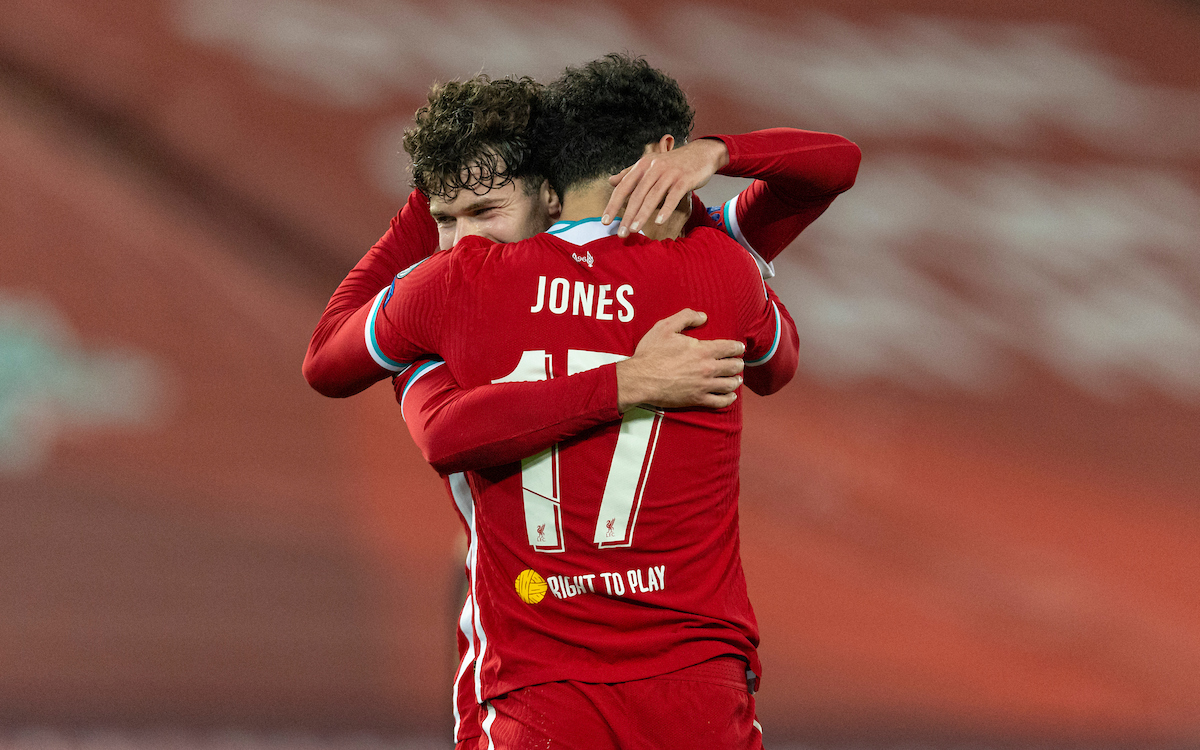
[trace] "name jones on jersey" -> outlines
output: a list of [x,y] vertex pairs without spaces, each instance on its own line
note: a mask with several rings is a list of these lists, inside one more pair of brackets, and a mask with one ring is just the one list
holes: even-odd
[[532,314],[547,309],[554,314],[565,314],[569,308],[572,315],[594,317],[598,320],[611,320],[615,318],[621,322],[630,322],[634,316],[634,309],[629,299],[634,293],[632,285],[624,284],[616,288],[615,297],[611,296],[612,284],[598,285],[575,281],[572,289],[572,283],[564,278],[555,278],[547,284],[547,276],[539,276],[536,300],[529,310]]

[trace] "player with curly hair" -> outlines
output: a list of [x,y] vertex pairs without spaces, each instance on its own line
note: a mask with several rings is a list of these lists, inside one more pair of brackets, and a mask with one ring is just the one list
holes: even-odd
[[[620,172],[606,213],[611,214],[628,198],[640,215],[659,207],[661,224],[672,196],[689,194],[681,185],[697,186],[725,166],[768,177],[711,214],[696,202],[691,224],[717,225],[746,246],[768,274],[770,259],[852,182],[858,159],[857,148],[836,136],[785,130],[701,140],[673,149],[691,130],[691,110],[678,87],[661,86],[666,79],[643,62],[611,57],[567,74],[553,90],[559,101],[591,104],[604,137],[625,150],[594,150],[597,140],[578,130],[587,117],[564,118],[556,124],[578,129],[568,136],[538,121],[540,90],[527,79],[502,85],[495,93],[478,90],[501,82],[481,80],[436,89],[405,141],[414,162],[414,183],[434,196],[432,204],[451,207],[461,197],[470,211],[442,211],[434,232],[417,190],[388,233],[360,265],[364,277],[382,265],[389,273],[406,264],[387,251],[409,244],[424,255],[435,242],[444,247],[468,233],[503,240],[496,233],[529,233],[529,216],[543,210],[549,217],[553,203],[543,199],[541,171],[552,173],[561,184],[571,183],[587,169]],[[408,368],[395,382],[410,428],[426,456],[444,473],[505,463],[539,451],[582,430],[619,418],[633,403],[653,401],[652,390],[622,402],[611,365],[566,377],[461,390],[443,365],[431,362]],[[473,585],[459,634],[464,660],[456,686],[470,687],[483,632],[477,630]],[[530,140],[558,143],[555,160],[584,167],[549,171],[531,159]],[[676,316],[667,326],[654,326],[642,343],[655,335],[674,344],[698,340],[677,334],[687,324],[704,318]],[[448,480],[470,534],[475,535],[474,508],[461,502],[468,483],[460,473]],[[469,702],[465,699],[456,705],[457,738],[465,748],[474,741]],[[631,127],[610,116],[624,105],[630,114],[656,108],[673,115],[643,118]],[[499,188],[518,203],[523,195],[526,210],[495,216],[513,202],[478,203]],[[482,117],[475,106],[486,101],[504,114]],[[652,103],[637,93],[640,86],[644,93],[665,92],[671,95]],[[692,392],[721,397],[723,406],[736,394],[706,392],[694,385]],[[636,129],[669,121],[662,133]],[[671,383],[671,372],[659,371],[659,387]],[[694,679],[715,666],[707,663],[685,679]],[[749,245],[748,233],[763,250],[764,259]],[[717,667],[719,680],[728,680],[730,669]],[[376,281],[367,282],[350,291],[358,295]],[[383,365],[377,350],[372,366]],[[479,142],[499,144],[479,149]]]
[[542,86],[528,76],[493,80],[484,73],[464,82],[454,81],[434,85],[429,92],[427,104],[418,109],[414,117],[415,125],[404,132],[403,147],[411,158],[411,172],[414,186],[427,196],[451,200],[461,189],[482,195],[520,179],[526,181],[526,190],[533,190],[544,175],[535,163],[531,129],[538,116]]
[[667,135],[682,145],[691,136],[695,113],[681,88],[666,74],[652,67],[644,60],[614,53],[579,67],[568,67],[561,77],[548,85],[543,95],[544,106],[555,115],[537,120],[535,140],[542,145],[542,158],[554,189],[561,195],[598,174],[616,174],[640,160],[649,144],[656,144]]

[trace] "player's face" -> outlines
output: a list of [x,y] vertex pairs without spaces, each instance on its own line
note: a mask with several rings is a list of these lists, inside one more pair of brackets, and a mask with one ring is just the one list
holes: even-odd
[[482,236],[496,242],[518,242],[548,229],[561,210],[557,199],[546,181],[536,190],[528,191],[524,180],[517,179],[481,195],[462,189],[451,201],[435,197],[430,199],[430,212],[438,227],[440,250],[450,249],[465,236]]

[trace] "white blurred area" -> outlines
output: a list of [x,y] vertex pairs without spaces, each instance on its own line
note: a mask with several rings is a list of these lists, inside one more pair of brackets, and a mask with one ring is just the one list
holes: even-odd
[[1114,401],[1145,385],[1187,403],[1200,399],[1200,254],[1200,198],[1184,176],[1167,169],[1089,165],[1070,167],[1007,159],[986,165],[951,163],[936,157],[888,155],[866,166],[852,200],[837,204],[801,238],[802,252],[781,255],[774,284],[797,321],[808,356],[804,361],[810,372],[834,383],[882,376],[914,388],[951,386],[979,392],[1002,386],[1015,355],[1027,357],[1095,396]]
[[66,434],[116,428],[126,430],[156,427],[166,415],[170,400],[168,380],[162,365],[143,352],[128,348],[92,352],[83,348],[69,322],[50,302],[36,297],[19,297],[0,291],[0,475],[34,475],[48,461],[55,442]]
[[[1033,23],[988,23],[886,13],[870,27],[809,10],[761,17],[716,6],[693,5],[671,17],[671,35],[629,26],[619,14],[592,14],[580,5],[546,6],[543,14],[502,4],[377,2],[337,3],[314,0],[180,0],[175,17],[180,32],[197,42],[240,55],[294,95],[345,108],[369,108],[398,91],[419,99],[434,74],[519,73],[549,79],[565,66],[617,49],[634,49],[673,74],[690,90],[718,90],[780,124],[833,131],[868,144],[858,184],[777,261],[780,272],[774,283],[802,330],[803,370],[833,386],[882,379],[918,389],[954,389],[986,395],[1004,387],[1018,361],[1030,361],[1097,398],[1115,402],[1147,389],[1189,404],[1200,399],[1200,192],[1183,164],[1200,155],[1200,92],[1148,84],[1132,66],[1101,51],[1083,28]],[[404,120],[384,124],[362,158],[379,187],[400,197],[407,187],[395,156]],[[716,181],[700,194],[712,204],[736,192],[738,181]]]

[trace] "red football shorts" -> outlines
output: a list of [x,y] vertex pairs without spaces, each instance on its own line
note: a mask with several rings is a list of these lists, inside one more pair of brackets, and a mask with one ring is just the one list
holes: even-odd
[[745,662],[734,657],[721,657],[678,671],[646,679],[612,684],[598,684],[567,681],[538,685],[518,690],[491,701],[481,708],[484,734],[479,739],[478,750],[530,750],[550,747],[563,750],[674,750],[678,748],[701,748],[717,750],[762,750],[761,730],[755,719],[755,701],[747,686]]

